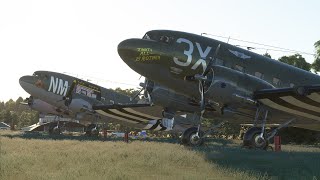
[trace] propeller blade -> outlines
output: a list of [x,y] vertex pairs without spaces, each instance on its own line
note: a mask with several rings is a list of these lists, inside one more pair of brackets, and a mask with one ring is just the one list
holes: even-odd
[[20,102],[21,105],[30,105],[26,102]]
[[66,97],[72,96],[71,95],[73,90],[77,82],[77,80],[74,80],[71,85],[68,92],[67,91]]
[[69,106],[72,100],[72,93],[77,83],[77,80],[74,80],[71,85],[67,93],[66,92],[66,96],[64,96],[62,100],[66,101],[65,102],[65,106]]
[[133,101],[139,94],[140,96],[140,93],[145,89],[143,88],[139,90],[138,93],[136,93],[131,99],[130,97],[130,101]]
[[203,76],[206,76],[209,72],[213,62],[215,61],[220,49],[221,45],[220,43],[217,47],[214,55],[212,59],[211,57],[209,58],[210,60],[205,71],[204,70]]

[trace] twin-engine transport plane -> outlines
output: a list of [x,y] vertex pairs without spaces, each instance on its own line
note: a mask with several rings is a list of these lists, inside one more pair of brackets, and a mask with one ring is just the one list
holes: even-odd
[[[184,107],[191,112],[199,108],[195,105],[183,104],[171,100],[174,94],[169,95],[170,91],[165,88],[155,85],[152,81],[147,81],[142,85],[145,89],[145,96],[149,96],[149,98],[141,99],[137,100],[137,98],[133,99],[125,95],[118,93],[113,90],[105,88],[71,76],[59,73],[47,71],[37,71],[31,76],[22,76],[19,81],[22,88],[31,95],[27,100],[25,104],[38,111],[44,114],[51,114],[60,117],[67,117],[79,120],[81,124],[88,125],[85,133],[98,135],[96,122],[113,122],[140,129],[166,131],[174,131],[181,132],[194,124],[188,116],[180,116],[183,114],[179,114],[172,115],[163,110],[163,107]],[[60,133],[59,122],[58,126],[52,127],[50,131]],[[151,98],[159,104],[163,104],[165,106],[157,106],[149,103]],[[164,100],[161,95],[166,95],[166,99]],[[180,110],[176,108],[174,110]]]
[[[122,41],[118,46],[118,52],[123,61],[133,70],[149,79],[166,87],[181,96],[191,99],[198,104],[199,111],[195,111],[201,122],[201,117],[208,112],[207,106],[213,113],[212,118],[217,117],[225,119],[229,122],[242,123],[249,121],[255,125],[247,131],[244,137],[244,145],[263,149],[267,147],[269,141],[277,132],[281,128],[285,126],[292,126],[315,130],[320,130],[320,77],[314,74],[229,44],[202,36],[184,32],[165,30],[154,30],[146,33],[142,39],[135,38]],[[198,127],[186,130],[183,136],[184,143],[193,142],[199,145],[202,141],[200,122]],[[278,128],[266,133],[266,124],[278,124]]]

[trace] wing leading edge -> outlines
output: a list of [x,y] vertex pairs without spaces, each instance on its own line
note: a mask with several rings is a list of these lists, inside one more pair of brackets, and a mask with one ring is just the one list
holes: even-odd
[[290,88],[270,89],[265,89],[254,92],[254,98],[263,104],[272,108],[280,110],[289,113],[316,120],[320,121],[320,86],[302,86]]

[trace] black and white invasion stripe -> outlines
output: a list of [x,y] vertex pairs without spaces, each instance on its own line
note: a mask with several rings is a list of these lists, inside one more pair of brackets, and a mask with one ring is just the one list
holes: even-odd
[[306,94],[303,95],[297,94],[293,88],[288,88],[286,89],[264,90],[259,92],[255,94],[255,99],[257,99],[263,104],[276,109],[293,114],[312,119],[320,121],[320,93],[317,91],[320,91],[320,88],[308,90]]
[[137,111],[131,108],[120,108],[118,109],[110,109],[96,110],[96,112],[104,116],[105,116],[122,121],[134,124],[143,124],[147,125],[142,129],[150,130],[152,130],[163,131],[167,129],[167,128],[162,125],[161,120],[163,118],[153,116],[140,112]]

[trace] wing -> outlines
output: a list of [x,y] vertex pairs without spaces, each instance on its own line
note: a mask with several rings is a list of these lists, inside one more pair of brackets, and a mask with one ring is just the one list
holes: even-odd
[[152,120],[157,120],[162,119],[162,117],[161,113],[163,108],[159,106],[152,106],[149,104],[136,104],[132,103],[134,104],[119,104],[105,105],[101,105],[93,106],[92,108],[98,113],[105,116],[122,121],[135,124],[140,123],[147,123]]
[[316,120],[320,121],[320,86],[302,86],[291,88],[269,89],[265,89],[254,92],[254,99],[258,101],[267,106],[289,113]]

